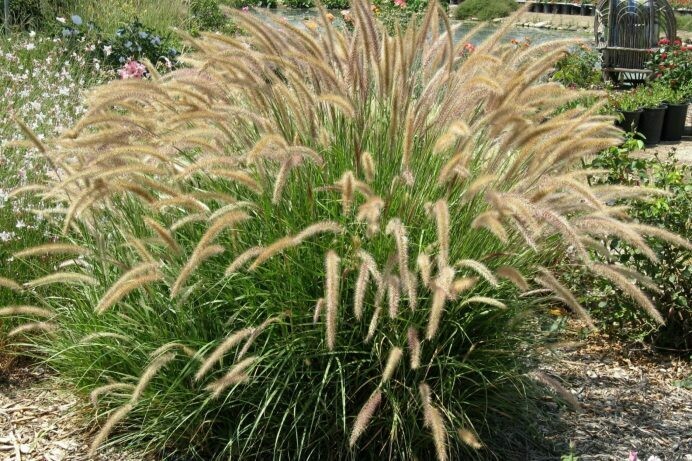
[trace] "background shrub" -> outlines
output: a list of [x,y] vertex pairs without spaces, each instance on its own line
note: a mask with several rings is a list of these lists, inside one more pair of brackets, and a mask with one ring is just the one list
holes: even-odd
[[247,6],[252,6],[260,8],[277,8],[277,0],[222,0],[222,3],[230,7],[238,9]]
[[597,67],[600,61],[600,53],[587,45],[582,45],[571,51],[563,58],[556,63],[553,79],[567,86],[579,88],[591,88],[599,86],[603,84],[602,74]]
[[[621,297],[615,287],[606,281],[594,282],[595,290],[584,297],[585,303],[598,313],[605,331],[624,339],[649,341],[661,349],[686,353],[692,350],[692,251],[663,242],[650,239],[649,243],[660,259],[660,263],[654,263],[639,251],[620,239],[615,238],[605,242],[618,264],[650,277],[655,289],[647,290],[666,321],[666,325],[662,327],[653,323],[649,317],[642,315],[629,299]],[[673,150],[669,155],[650,159],[630,157],[630,151],[641,149],[643,142],[630,139],[622,148],[614,147],[601,153],[587,166],[608,170],[607,174],[594,179],[594,184],[608,184],[652,187],[664,190],[671,194],[646,201],[628,200],[617,203],[629,207],[631,217],[642,223],[662,226],[688,239],[692,239],[692,172],[689,166],[677,161]],[[575,284],[584,283],[584,277],[578,277]]]
[[311,0],[284,0],[283,3],[287,6],[293,8],[310,8],[314,6],[314,2]]
[[119,29],[115,32],[114,36],[104,41],[104,46],[99,51],[103,56],[104,62],[114,68],[119,68],[129,60],[136,60],[140,61],[146,58],[154,64],[163,64],[170,69],[177,65],[177,59],[180,53],[169,33],[160,34],[154,30],[148,28],[136,19],[134,21]]
[[345,0],[327,0],[323,2],[324,7],[328,9],[337,9],[341,10],[348,9],[350,6],[349,1]]
[[[10,24],[16,27],[28,30],[42,30],[47,24],[51,24],[55,17],[70,11],[74,4],[74,0],[14,0],[9,2],[9,10]],[[0,24],[4,24],[4,9],[0,2]]]
[[227,21],[227,19],[220,10],[219,4],[219,0],[190,0],[189,6],[189,10],[191,17],[191,21],[195,24],[191,27],[201,30],[221,30]]
[[457,19],[463,19],[476,18],[480,20],[485,21],[510,15],[514,11],[519,7],[514,0],[466,0],[458,6],[455,13]]

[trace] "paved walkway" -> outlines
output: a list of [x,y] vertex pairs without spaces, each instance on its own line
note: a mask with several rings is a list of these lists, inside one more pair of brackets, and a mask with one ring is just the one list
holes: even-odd
[[[573,26],[579,28],[588,28],[589,31],[593,31],[595,17],[589,16],[568,15],[537,13],[525,13],[519,20],[520,23],[548,23],[554,26],[563,27],[569,27]],[[684,31],[679,30],[677,34],[682,40],[692,40],[692,32]]]

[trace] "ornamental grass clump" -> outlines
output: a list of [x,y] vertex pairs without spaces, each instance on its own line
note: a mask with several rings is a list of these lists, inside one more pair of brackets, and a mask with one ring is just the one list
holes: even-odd
[[568,258],[612,280],[641,302],[656,321],[661,319],[629,275],[606,263],[591,264],[590,249],[607,252],[601,238],[615,234],[646,251],[645,234],[687,243],[659,229],[628,223],[623,209],[607,206],[608,201],[657,191],[607,185],[590,188],[578,160],[620,141],[612,119],[580,107],[552,116],[565,103],[580,96],[542,78],[571,42],[557,42],[519,50],[500,41],[508,24],[469,54],[463,38],[457,45],[442,8],[432,4],[422,21],[390,35],[374,18],[367,3],[353,2],[353,31],[336,29],[320,9],[320,27],[314,34],[273,18],[267,23],[242,12],[235,18],[247,34],[236,38],[211,33],[188,39],[195,52],[183,58],[189,67],[147,80],[113,82],[91,93],[88,113],[66,134],[39,146],[54,166],[53,179],[27,190],[53,206],[44,213],[60,217],[61,236],[52,245],[17,255],[23,259],[64,250],[65,260],[51,277],[32,281],[5,281],[2,286],[23,290],[37,305],[5,308],[2,314],[21,317],[32,333],[19,332],[45,353],[48,363],[95,402],[100,429],[92,445],[94,452],[106,440],[137,443],[150,451],[204,459],[349,458],[459,459],[462,455],[486,456],[509,426],[511,415],[522,416],[525,406],[519,397],[526,387],[525,351],[536,330],[535,318],[549,291],[591,326],[589,314],[549,270],[556,261]]

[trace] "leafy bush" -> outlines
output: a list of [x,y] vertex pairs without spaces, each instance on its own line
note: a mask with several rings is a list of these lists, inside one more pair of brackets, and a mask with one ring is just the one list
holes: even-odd
[[337,9],[339,10],[348,9],[351,3],[347,0],[325,0],[323,3],[324,7],[328,9]]
[[283,0],[283,4],[289,7],[294,8],[310,8],[314,6],[314,4],[313,0]]
[[219,0],[191,0],[189,6],[189,10],[192,17],[193,28],[200,30],[221,30],[226,23],[228,21],[221,11],[219,5]]
[[555,80],[567,86],[581,88],[591,88],[599,86],[603,84],[603,79],[601,73],[597,68],[600,58],[600,54],[592,48],[585,45],[580,45],[577,49],[573,50],[557,62],[555,67],[556,69],[552,77]]
[[[9,2],[9,12],[10,24],[25,29],[30,29],[34,30],[43,29],[46,25],[51,23],[57,15],[69,10],[72,3],[70,0],[13,0]],[[4,9],[0,2],[0,24],[4,23]]]
[[460,4],[456,10],[456,15],[457,19],[461,19],[476,18],[480,20],[485,21],[497,18],[505,17],[509,15],[519,7],[515,0],[466,0]]
[[[663,328],[655,324],[628,300],[621,297],[612,283],[600,282],[595,285],[596,289],[584,297],[585,303],[598,312],[604,329],[623,338],[634,340],[651,340],[656,347],[684,352],[692,351],[692,251],[652,239],[647,241],[660,260],[653,262],[624,239],[614,238],[603,242],[608,247],[615,262],[628,270],[634,270],[648,277],[651,287],[647,290],[667,323]],[[640,223],[661,226],[688,239],[692,238],[692,168],[678,161],[673,152],[664,158],[656,157],[652,159],[632,158],[629,153],[642,147],[642,142],[630,139],[624,146],[611,148],[601,153],[589,164],[589,168],[605,169],[609,172],[595,180],[595,184],[638,186],[661,189],[669,193],[647,201],[623,200],[617,205],[628,206],[630,216]],[[583,278],[577,278],[575,285],[585,283]]]
[[165,63],[167,67],[172,68],[176,66],[178,57],[180,53],[176,47],[169,33],[162,34],[146,27],[136,19],[133,22],[117,30],[114,37],[106,40],[104,46],[100,51],[104,53],[103,61],[114,68],[119,68],[129,60],[140,60],[147,59],[153,63]]
[[136,19],[128,25],[118,29],[113,37],[106,38],[94,23],[85,21],[79,15],[73,15],[68,18],[59,18],[59,26],[56,33],[58,38],[62,41],[68,50],[81,53],[86,52],[88,62],[96,61],[113,70],[121,68],[127,61],[147,59],[153,63],[167,69],[176,67],[179,54],[174,42],[169,34],[160,34],[155,31],[144,26]]
[[222,0],[222,3],[230,7],[238,9],[247,6],[261,7],[270,8],[277,8],[277,0]]
[[619,283],[660,321],[660,317],[613,265],[591,263],[586,247],[595,243],[593,222],[607,218],[613,233],[671,235],[619,220],[604,202],[641,193],[630,188],[589,188],[576,164],[620,139],[611,121],[580,107],[549,118],[574,92],[541,80],[563,51],[553,44],[519,50],[498,46],[503,29],[473,51],[452,44],[443,9],[434,4],[423,21],[391,37],[374,19],[368,3],[353,3],[354,32],[335,28],[325,16],[320,35],[305,34],[280,21],[268,24],[252,15],[238,15],[249,46],[214,33],[197,40],[190,66],[153,81],[116,81],[91,93],[89,113],[63,136],[44,145],[30,134],[58,170],[36,193],[63,215],[63,239],[14,255],[18,261],[59,254],[67,258],[52,274],[23,284],[37,307],[8,307],[0,312],[28,321],[14,335],[33,342],[46,361],[90,397],[106,421],[93,443],[94,450],[123,422],[115,439],[174,456],[206,459],[347,458],[455,459],[493,456],[494,440],[528,426],[511,419],[528,415],[522,396],[529,386],[525,361],[545,294],[525,291],[541,287],[553,292],[591,325],[591,317],[545,267],[567,258]]
[[692,81],[692,46],[684,45],[680,39],[676,39],[672,41],[663,38],[659,43],[659,47],[653,51],[647,64],[649,68],[654,72],[654,78],[663,82],[671,88],[676,89],[688,82]]

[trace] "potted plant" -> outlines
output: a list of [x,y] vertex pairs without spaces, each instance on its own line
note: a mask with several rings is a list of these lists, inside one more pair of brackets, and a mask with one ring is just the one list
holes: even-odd
[[596,7],[592,2],[591,0],[585,0],[584,3],[586,7],[586,15],[589,16],[595,16],[596,12]]
[[668,89],[666,100],[667,102],[667,108],[664,119],[661,140],[664,141],[680,141],[684,133],[687,114],[689,103],[689,94],[687,94],[685,86],[677,90]]
[[646,63],[653,73],[654,82],[652,86],[657,91],[663,94],[663,99],[670,103],[670,114],[666,116],[669,124],[663,123],[666,128],[665,140],[679,140],[684,132],[684,126],[690,94],[690,83],[692,79],[692,47],[685,46],[679,38],[672,40],[665,38],[660,40],[657,48],[650,51],[650,60]]
[[543,7],[543,13],[547,13],[548,14],[553,12],[553,8],[555,7],[554,2],[554,0],[549,0],[551,1],[544,2]]
[[626,92],[622,92],[611,95],[610,100],[611,105],[620,113],[620,118],[615,124],[627,132],[637,132],[638,130],[640,118],[643,111],[639,105],[640,101],[636,94],[631,91]]
[[642,87],[635,92],[643,109],[643,111],[640,117],[638,127],[638,132],[644,137],[644,141],[647,146],[653,146],[660,142],[665,115],[667,107],[663,102],[666,97],[665,92],[661,91],[661,87],[653,85],[652,86]]

